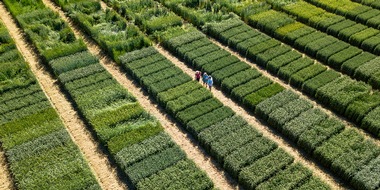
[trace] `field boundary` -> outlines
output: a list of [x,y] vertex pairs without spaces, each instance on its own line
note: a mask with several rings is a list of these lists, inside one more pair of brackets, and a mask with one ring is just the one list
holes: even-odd
[[10,34],[15,41],[17,47],[26,61],[29,63],[30,68],[35,75],[39,84],[40,84],[42,90],[48,98],[54,108],[58,113],[73,141],[79,148],[84,157],[88,163],[91,170],[95,176],[100,186],[104,189],[125,189],[125,185],[118,178],[115,167],[111,166],[106,155],[102,153],[97,142],[92,137],[90,133],[88,133],[84,122],[80,120],[78,113],[74,109],[71,103],[66,98],[63,92],[61,92],[56,82],[49,73],[44,66],[41,66],[41,61],[39,61],[34,52],[23,36],[19,28],[2,3],[0,3],[0,10],[5,13],[0,16],[9,30]]

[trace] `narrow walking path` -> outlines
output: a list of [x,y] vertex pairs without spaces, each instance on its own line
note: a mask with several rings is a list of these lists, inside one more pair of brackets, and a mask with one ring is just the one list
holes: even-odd
[[[282,86],[287,89],[290,89],[301,97],[310,101],[314,106],[315,107],[320,109],[324,112],[330,116],[332,116],[338,119],[345,124],[345,127],[355,129],[367,139],[371,139],[372,140],[379,146],[380,146],[380,139],[379,139],[361,128],[356,126],[351,122],[345,118],[333,112],[328,108],[318,103],[316,100],[297,89],[292,87],[275,76],[255,64],[247,59],[247,58],[242,57],[240,54],[210,37],[208,37],[210,41],[217,45],[221,48],[227,51],[242,61],[247,63],[264,75],[273,81],[278,83]],[[303,54],[301,55],[305,56],[307,55]]]
[[0,3],[0,20],[1,18],[8,29],[17,46],[17,47],[24,57],[24,58],[29,64],[32,71],[35,75],[42,89],[60,116],[60,117],[67,129],[73,141],[80,149],[91,168],[101,187],[106,190],[108,189],[113,190],[126,189],[124,183],[120,181],[119,177],[117,175],[116,168],[111,165],[106,155],[102,153],[97,142],[92,137],[85,125],[71,104],[60,90],[56,82],[49,73],[42,65],[33,51],[26,41],[17,25],[2,3]]
[[[272,130],[265,126],[258,120],[244,109],[240,106],[227,97],[217,88],[213,88],[211,92],[212,92],[214,96],[221,101],[224,105],[229,107],[239,115],[245,119],[251,125],[255,127],[259,131],[264,134],[262,135],[275,142],[282,148],[295,158],[295,161],[299,162],[314,172],[314,174],[320,178],[328,184],[334,189],[346,189],[343,182],[331,175],[330,173],[320,166],[309,160],[313,159],[307,157],[301,152],[294,147],[296,146],[286,141],[280,136],[278,132]],[[162,54],[169,59],[178,67],[186,73],[192,77],[195,72],[196,71],[189,67],[184,63],[179,60],[161,47],[156,45],[156,49]]]
[[0,149],[0,189],[3,190],[10,190],[14,189],[12,180],[8,169],[4,153],[2,149]]
[[225,190],[240,189],[236,181],[231,178],[228,174],[223,171],[222,167],[215,163],[205,151],[198,146],[197,142],[176,123],[162,110],[151,99],[148,95],[144,93],[141,87],[125,74],[117,64],[108,57],[92,39],[86,35],[74,24],[71,21],[61,10],[61,9],[48,0],[43,0],[44,3],[52,9],[59,12],[60,16],[66,21],[73,30],[76,36],[83,38],[90,52],[99,58],[100,62],[107,71],[122,85],[131,93],[133,94],[141,105],[146,110],[159,120],[165,130],[172,138],[174,142],[180,146],[183,151],[187,154],[188,158],[194,161],[198,167],[205,171],[213,182],[216,188]]

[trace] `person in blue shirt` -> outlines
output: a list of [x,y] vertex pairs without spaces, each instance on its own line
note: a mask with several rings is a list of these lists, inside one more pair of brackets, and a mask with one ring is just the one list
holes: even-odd
[[211,91],[213,84],[213,78],[210,76],[212,75],[208,76],[207,84],[210,90]]
[[207,85],[208,80],[208,76],[206,72],[205,71],[202,77],[202,80],[204,85]]

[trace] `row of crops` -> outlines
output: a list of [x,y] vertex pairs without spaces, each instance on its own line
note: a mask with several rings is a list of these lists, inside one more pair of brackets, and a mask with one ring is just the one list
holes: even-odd
[[353,0],[353,2],[357,2],[362,4],[365,5],[370,6],[377,9],[380,9],[380,1],[378,0]]
[[[207,33],[214,37],[223,43],[238,51],[242,55],[248,58],[275,75],[314,98],[338,113],[343,115],[359,125],[362,128],[377,136],[379,135],[379,128],[378,117],[380,98],[378,91],[374,93],[370,86],[364,83],[353,80],[348,77],[330,69],[320,63],[316,63],[311,59],[307,57],[302,57],[302,54],[292,50],[292,48],[248,26],[239,20],[235,19],[229,19],[224,21],[211,23],[204,26]],[[197,13],[206,11],[197,5],[185,7],[186,2],[178,1],[165,1],[166,5],[186,18],[192,21]],[[327,47],[321,50],[321,55],[328,57],[333,56],[331,52],[343,55],[346,55],[340,52],[335,52],[333,47]],[[367,70],[374,70],[370,62],[366,64]],[[347,61],[353,61],[358,60],[358,58],[354,58]],[[256,19],[260,22],[265,22],[262,19]],[[331,45],[333,46],[340,43],[336,43]],[[203,20],[200,16],[199,20]]]
[[[267,122],[269,126],[278,130],[299,146],[298,147],[308,153],[323,164],[348,182],[352,180],[352,184],[365,184],[363,174],[364,171],[360,171],[363,166],[371,160],[374,161],[367,166],[373,168],[376,164],[380,149],[372,141],[363,139],[363,136],[352,130],[345,129],[344,125],[333,118],[329,118],[326,113],[317,108],[313,108],[311,103],[299,97],[294,92],[286,90],[285,92],[283,87],[267,78],[257,74],[256,70],[249,68],[239,72],[230,76],[223,69],[218,70],[227,74],[224,78],[218,78],[217,71],[209,70],[207,66],[219,61],[226,63],[221,58],[200,67],[205,71],[210,74],[221,82],[220,87],[233,98],[242,105],[245,105],[254,112],[255,116],[259,117]],[[195,67],[191,64],[197,64],[198,60],[202,60],[212,57],[213,52],[207,53],[206,49],[211,49],[210,46],[217,47],[213,43],[205,46],[199,45],[199,41],[204,40],[205,37],[197,39],[192,38],[195,34],[190,32],[183,35],[173,38],[167,42],[170,50],[174,53],[186,48],[191,50],[182,58],[190,66]],[[201,55],[199,57],[192,59],[188,57],[195,54]],[[223,50],[215,48],[214,52]],[[355,140],[355,136],[359,138],[359,142]],[[176,46],[177,42],[183,42]],[[366,173],[370,175],[369,169]],[[378,185],[376,181],[374,188]],[[346,146],[350,144],[353,146]]]
[[[343,178],[358,188],[376,189],[379,185],[376,176],[372,171],[376,169],[378,161],[379,149],[371,140],[364,140],[363,136],[353,130],[344,129],[344,125],[338,121],[329,117],[319,109],[315,108],[307,101],[300,98],[291,91],[284,91],[283,87],[262,76],[259,72],[213,44],[202,34],[190,27],[183,30],[185,26],[169,29],[163,33],[144,30],[149,34],[158,38],[168,50],[183,60],[190,66],[211,73],[217,84],[239,102],[246,104],[253,110],[257,116],[267,121],[272,127],[276,128],[295,142],[303,149]],[[210,100],[210,96],[200,86],[196,87],[189,77],[185,75],[177,68],[166,60],[152,48],[149,48],[127,54],[118,59],[125,71],[135,78],[157,101],[163,107],[200,141],[203,146],[234,176],[245,186],[249,188],[255,188],[258,182],[252,183],[246,175],[247,168],[231,169],[228,162],[229,154],[225,159],[225,153],[218,153],[218,148],[213,146],[202,134],[206,132],[215,135],[219,133],[217,121],[224,121],[226,117],[230,117],[230,111],[226,110],[221,112],[221,105]],[[129,8],[143,7],[147,10],[157,8],[164,13],[171,14],[156,2],[150,1],[140,2],[108,1],[109,4],[123,14],[132,12]],[[272,58],[288,52],[289,62],[302,58],[297,52],[292,52],[285,47],[279,47],[274,51],[269,52],[263,57],[275,54]],[[314,63],[311,59],[303,58],[298,65],[314,66],[298,74],[302,76],[317,69],[317,75],[327,69]],[[228,138],[231,147],[240,145],[232,143],[238,136],[243,137],[237,143],[243,143],[248,134],[233,133],[233,139]],[[74,19],[76,14],[84,14],[80,9],[72,9],[71,15]],[[341,75],[330,70],[328,75],[332,72],[337,77]],[[146,17],[140,11],[137,17]],[[288,77],[301,70],[299,69],[288,75]],[[235,32],[241,34],[249,30]],[[155,19],[159,19],[161,15],[157,14]],[[279,61],[283,60],[285,56],[277,59]],[[132,14],[124,15],[127,19]],[[140,23],[141,28],[145,30],[144,26]],[[217,115],[219,120],[214,120]],[[293,71],[289,67],[288,72]],[[279,50],[282,53],[276,54]],[[267,182],[262,184],[271,184]],[[78,3],[75,7],[79,7]]]
[[[200,170],[172,140],[170,136],[164,132],[163,128],[157,120],[145,111],[132,95],[115,80],[100,64],[97,58],[92,55],[80,39],[76,39],[73,33],[67,25],[58,15],[42,5],[37,7],[40,1],[21,2],[11,0],[5,1],[7,6],[29,38],[35,45],[40,56],[44,58],[45,62],[52,70],[65,91],[74,102],[76,107],[87,122],[99,141],[106,149],[119,168],[127,176],[132,188],[143,189],[159,188],[164,189],[190,188],[199,189],[211,189],[214,185],[204,172]],[[129,39],[120,42],[127,45],[118,45],[119,41],[105,44],[113,47],[111,55],[116,55],[122,52],[130,51],[132,47],[137,48],[141,46],[141,39],[147,40],[138,33],[131,32],[137,40],[136,47],[130,45]],[[63,184],[56,189],[75,189],[73,185],[76,180],[82,185],[86,185],[92,181],[80,176],[66,179],[57,165],[57,169],[53,167],[56,173],[51,173],[54,178],[67,180],[67,184]],[[68,155],[58,152],[53,156],[65,163],[69,161],[75,154],[70,150]],[[111,19],[118,20],[114,13],[100,15],[102,19]],[[48,56],[52,49],[46,48],[46,44],[55,44],[54,58]],[[56,166],[43,160],[35,160],[36,163]],[[77,168],[71,165],[66,166],[78,173]],[[26,150],[34,146],[30,145],[21,150]],[[120,28],[120,36],[125,32]],[[77,48],[76,44],[81,44],[81,48]],[[84,189],[87,187],[77,187],[77,189]],[[50,177],[45,184],[49,185]],[[36,175],[31,169],[30,174]],[[116,29],[105,27],[103,31],[107,29]],[[66,41],[69,35],[71,40]],[[55,135],[51,138],[60,138]],[[58,145],[60,142],[52,141]],[[63,35],[61,31],[66,31]],[[59,33],[59,38],[55,35]],[[24,189],[21,185],[20,189]]]
[[[126,54],[116,59],[127,73],[135,78],[152,97],[188,131],[192,134],[211,155],[216,160],[234,177],[244,186],[250,189],[256,188],[260,189],[275,188],[280,186],[289,188],[296,187],[309,189],[316,186],[329,188],[311,174],[313,173],[298,163],[294,163],[294,158],[286,153],[273,142],[264,137],[229,108],[224,106],[220,101],[212,97],[211,93],[192,79],[152,47],[149,47]],[[65,6],[73,19],[85,13],[81,7],[86,7],[90,2],[80,2]],[[156,2],[145,1],[143,5],[147,15],[155,6],[162,12],[168,12],[161,17],[173,14]],[[142,2],[137,1],[133,3],[129,0],[127,6],[121,0],[114,4],[121,7],[133,7],[134,10],[142,6]],[[88,14],[87,18],[110,10],[97,10]],[[147,33],[151,33],[151,29],[147,31],[142,21],[141,26]],[[215,70],[221,69],[215,62],[206,65],[216,65]],[[246,70],[250,68],[247,64],[241,69]],[[140,12],[138,16],[142,18],[147,17]],[[93,24],[92,28],[86,28],[86,32],[97,26]],[[128,8],[120,12],[132,12]],[[89,21],[76,19],[77,22],[87,22]],[[160,20],[161,16],[156,15],[155,19]],[[230,56],[235,61],[238,58]],[[202,36],[198,32],[195,36]],[[284,89],[280,86],[279,92]],[[207,42],[211,45],[209,41],[203,39]]]
[[379,28],[380,26],[380,21],[379,23],[380,15],[380,10],[373,8],[369,6],[363,5],[359,3],[354,2],[350,0],[335,1],[329,0],[305,0],[328,11],[345,17],[370,26],[375,28]]
[[18,189],[100,189],[98,184],[87,163],[84,159],[78,148],[71,139],[69,134],[65,128],[57,113],[52,106],[39,85],[27,64],[17,49],[15,44],[4,25],[0,22],[0,130],[0,144],[5,153],[9,166],[10,173]]

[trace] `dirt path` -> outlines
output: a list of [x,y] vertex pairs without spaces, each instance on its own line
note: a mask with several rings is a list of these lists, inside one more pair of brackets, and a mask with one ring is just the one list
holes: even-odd
[[109,161],[106,155],[102,153],[97,142],[91,136],[82,120],[81,120],[69,101],[65,97],[52,77],[41,64],[31,47],[27,44],[15,22],[7,11],[2,3],[0,3],[0,17],[7,27],[16,43],[17,47],[24,57],[24,58],[29,64],[32,71],[37,78],[40,85],[52,104],[59,114],[71,137],[74,143],[78,145],[79,148],[88,162],[100,185],[104,189],[126,189],[125,184],[118,179],[116,168],[110,165]]
[[[320,166],[315,164],[314,162],[310,161],[311,158],[307,157],[301,152],[296,149],[294,144],[289,143],[282,138],[278,132],[272,130],[265,126],[258,120],[244,109],[229,98],[227,97],[218,89],[213,88],[212,92],[215,97],[221,101],[224,105],[229,107],[239,115],[243,117],[246,120],[259,131],[263,133],[263,136],[268,138],[275,142],[282,148],[295,158],[296,161],[301,163],[308,168],[314,172],[314,174],[330,185],[334,189],[345,189],[343,182],[336,178],[330,173]],[[186,73],[192,77],[195,71],[189,67],[161,47],[156,45],[156,49],[162,54],[173,62],[177,66]]]
[[122,71],[120,67],[105,54],[95,42],[86,35],[74,24],[64,14],[59,7],[57,7],[51,2],[47,0],[43,0],[44,3],[54,10],[59,12],[60,16],[67,22],[74,32],[77,37],[83,37],[84,40],[90,52],[95,55],[100,59],[100,62],[109,73],[122,85],[131,93],[132,93],[143,107],[146,110],[159,120],[167,133],[170,135],[174,142],[180,146],[183,151],[187,154],[188,158],[194,161],[198,167],[205,171],[216,187],[224,190],[241,189],[238,185],[236,181],[231,178],[228,174],[224,172],[221,166],[214,162],[211,158],[197,143],[187,132],[183,131],[177,123],[161,109],[151,99],[148,94],[144,93],[141,87],[137,84]]
[[[340,120],[340,121],[344,123],[346,128],[351,128],[356,130],[361,134],[367,139],[370,139],[374,141],[379,147],[380,145],[380,139],[379,139],[373,135],[357,126],[350,121],[343,117],[331,111],[330,108],[324,106],[317,102],[314,98],[309,96],[305,94],[299,90],[290,86],[290,85],[285,83],[281,80],[264,69],[263,69],[247,59],[243,57],[235,51],[225,46],[214,39],[209,37],[209,38],[212,42],[230,53],[238,58],[242,61],[247,63],[253,67],[254,68],[260,71],[261,74],[265,76],[278,83],[282,86],[293,91],[301,97],[310,101],[314,106],[315,107],[320,109],[330,116],[334,117]],[[305,56],[307,55],[303,54],[301,55]]]
[[12,180],[10,174],[10,173],[7,166],[6,159],[4,153],[2,149],[0,149],[0,189],[3,190],[10,190],[14,189]]

